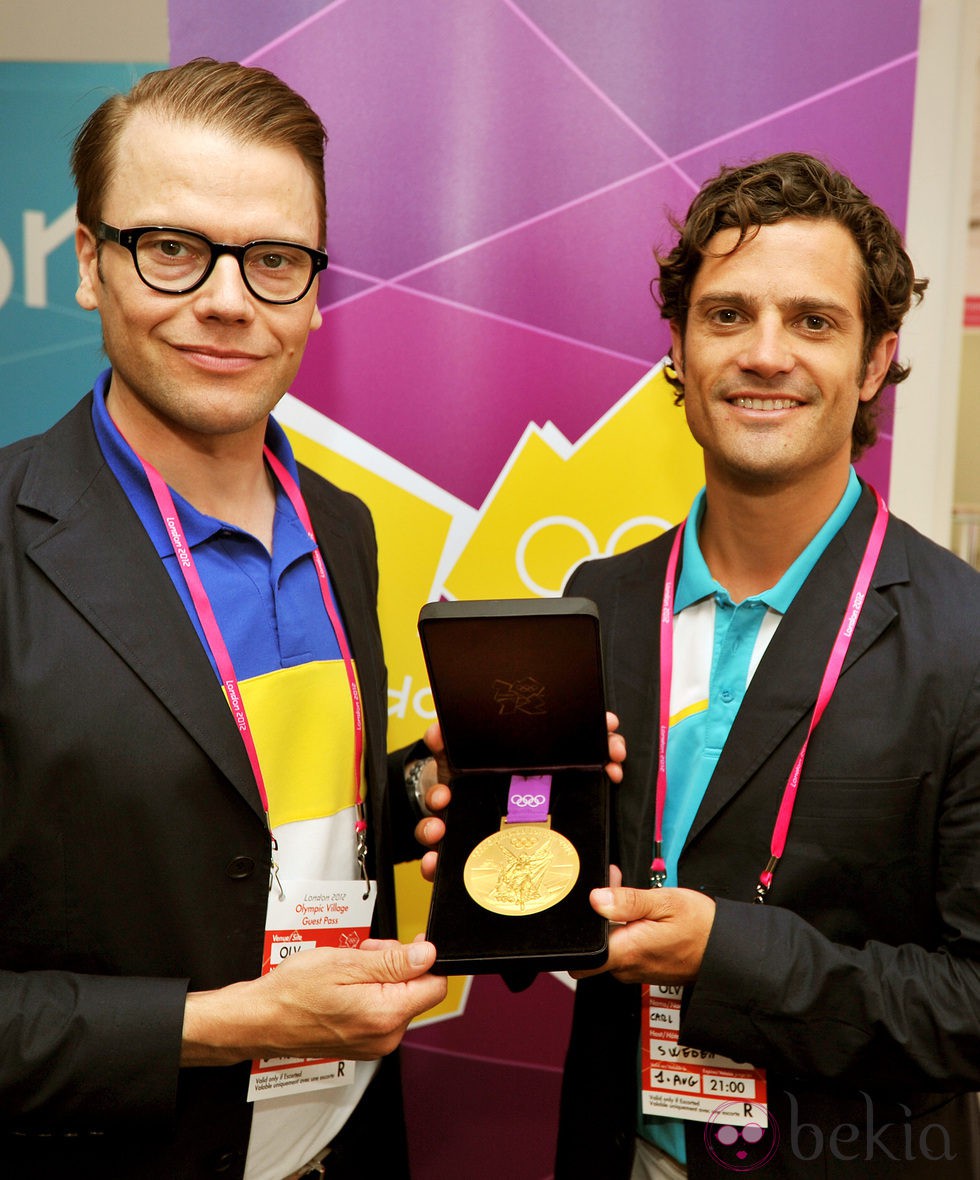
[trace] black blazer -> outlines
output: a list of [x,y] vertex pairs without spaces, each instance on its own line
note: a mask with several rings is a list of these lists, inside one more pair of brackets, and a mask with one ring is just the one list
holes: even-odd
[[[780,1145],[764,1176],[969,1177],[980,1175],[975,1090],[980,1084],[980,575],[892,517],[875,576],[833,698],[811,739],[787,844],[767,905],[751,904],[784,785],[804,739],[818,688],[873,520],[874,500],[868,490],[805,582],[760,661],[679,861],[680,884],[712,893],[719,907],[699,979],[685,993],[681,1040],[768,1068],[771,1110],[781,1132]],[[574,574],[567,592],[593,598],[600,608],[610,708],[619,714],[628,749],[624,782],[615,795],[616,853],[627,884],[648,886],[657,756],[659,613],[669,536],[610,559],[588,563]],[[636,1120],[639,989],[602,976],[579,983],[562,1102],[557,1177],[628,1177]],[[686,1130],[691,1177],[731,1175],[707,1153],[701,1124]]]
[[[252,1114],[244,1099],[248,1067],[178,1070],[184,994],[257,976],[260,969],[269,868],[269,843],[262,809],[244,746],[196,633],[125,494],[102,457],[92,429],[90,395],[46,434],[0,451],[0,1130],[0,1149],[8,1163],[22,1151],[24,1174],[156,1177],[241,1176]],[[412,817],[404,790],[385,797],[386,674],[376,613],[377,552],[370,516],[363,503],[304,469],[301,484],[357,664],[363,699],[372,867],[380,882],[375,931],[389,937],[395,932],[391,863],[401,853],[412,855]],[[396,1099],[384,1118],[398,1144],[400,1117]],[[392,845],[392,831],[405,834],[400,849]]]

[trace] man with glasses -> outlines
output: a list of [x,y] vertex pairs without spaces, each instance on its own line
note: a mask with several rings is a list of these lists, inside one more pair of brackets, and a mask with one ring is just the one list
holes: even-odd
[[0,1123],[5,1175],[116,1178],[285,1177],[407,1174],[395,1061],[375,1062],[396,1047],[410,1019],[444,997],[445,982],[428,974],[435,948],[395,943],[391,863],[414,854],[415,808],[398,758],[386,793],[386,680],[376,613],[376,547],[369,513],[358,500],[295,464],[286,436],[269,415],[296,375],[309,332],[320,326],[316,280],[326,266],[322,123],[302,98],[267,71],[203,60],[151,75],[99,107],[82,128],[71,155],[78,192],[79,304],[99,313],[109,365],[88,396],[47,433],[0,453]]

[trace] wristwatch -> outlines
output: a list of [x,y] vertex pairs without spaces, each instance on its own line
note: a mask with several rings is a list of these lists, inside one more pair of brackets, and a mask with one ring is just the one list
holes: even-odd
[[425,793],[422,784],[422,780],[425,769],[429,763],[434,761],[434,757],[430,755],[414,762],[405,775],[405,779],[410,795],[414,800],[422,814],[426,816],[434,814],[426,806],[424,798]]

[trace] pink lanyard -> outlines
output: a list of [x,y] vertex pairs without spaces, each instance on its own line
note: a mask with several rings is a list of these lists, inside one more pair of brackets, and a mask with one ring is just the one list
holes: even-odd
[[[808,732],[785,786],[771,840],[769,861],[761,874],[756,890],[756,902],[763,903],[771,887],[775,869],[784,852],[805,756],[810,738],[833,694],[877,564],[887,525],[888,509],[880,494],[872,487],[877,503],[876,515],[845,613],[823,675]],[[652,887],[662,887],[666,878],[666,865],[663,856],[663,815],[667,789],[666,774],[666,754],[669,732],[670,700],[673,660],[673,625],[676,571],[686,522],[682,522],[675,536],[667,565],[660,620],[660,677],[659,752],[656,788],[654,856],[650,870]]]
[[[269,825],[269,802],[251,728],[241,695],[235,669],[189,547],[185,541],[178,515],[168,486],[158,472],[145,460],[138,456],[141,462],[220,676],[235,720],[241,734],[251,766],[266,818]],[[350,649],[331,594],[327,573],[299,487],[289,472],[266,445],[263,455],[281,484],[314,546],[313,557],[324,605],[338,643],[347,674],[353,711],[355,741],[354,764],[354,789],[356,856],[365,884],[369,882],[366,862],[367,850],[365,809],[361,792],[361,761],[363,749],[363,721],[360,697]]]

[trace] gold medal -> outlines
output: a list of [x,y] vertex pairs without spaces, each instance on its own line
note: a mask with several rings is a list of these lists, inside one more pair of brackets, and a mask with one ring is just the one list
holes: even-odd
[[500,830],[481,841],[467,858],[463,873],[464,886],[475,902],[485,909],[506,916],[519,916],[541,912],[558,903],[570,892],[579,876],[580,864],[576,849],[564,836],[551,830],[549,815],[546,822],[526,823],[509,823],[503,818]]

